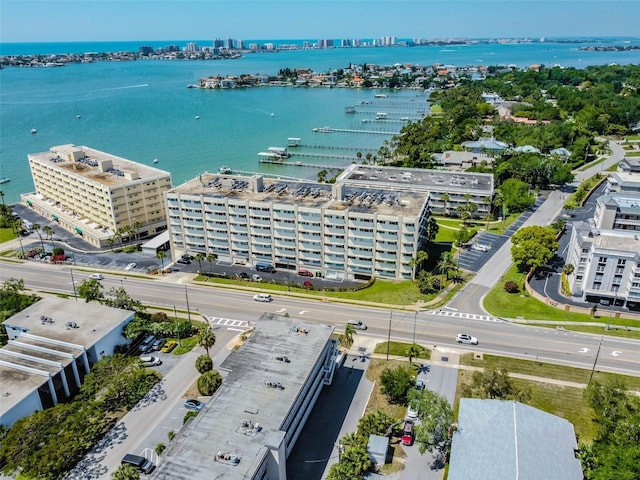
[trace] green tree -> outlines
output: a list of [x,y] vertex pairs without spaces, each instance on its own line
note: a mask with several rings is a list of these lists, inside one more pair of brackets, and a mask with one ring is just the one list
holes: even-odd
[[42,226],[38,223],[33,223],[32,228],[32,230],[36,232],[40,240],[41,245],[43,252],[45,249],[42,236]]
[[451,270],[457,268],[457,262],[452,252],[450,251],[444,251],[441,255],[439,260],[436,266],[437,270],[440,274],[445,274],[447,280],[449,280],[449,274]]
[[391,404],[407,405],[407,394],[414,384],[415,375],[411,367],[403,364],[399,365],[394,368],[388,367],[383,370],[380,377],[381,390]]
[[198,271],[201,272],[202,270],[202,264],[201,266],[202,261],[206,258],[204,253],[200,252],[196,254],[194,258],[198,263],[199,269]]
[[435,239],[439,231],[439,226],[435,217],[429,216],[426,227],[425,234],[425,240],[428,242],[433,242]]
[[119,465],[116,470],[112,472],[111,477],[112,480],[140,480],[140,474],[139,470],[134,466],[129,464]]
[[211,327],[209,326],[200,329],[197,335],[197,344],[205,349],[207,357],[209,355],[209,349],[213,347],[216,341],[216,337],[215,333]]
[[208,354],[202,354],[197,357],[195,364],[196,369],[200,374],[204,374],[204,373],[213,370],[213,362],[211,358]]
[[482,370],[473,372],[471,383],[466,384],[462,387],[461,394],[462,397],[487,399],[494,399],[513,400],[525,403],[529,400],[531,394],[529,389],[517,387],[509,376],[507,370],[496,368]]
[[407,355],[409,359],[409,363],[411,364],[413,363],[413,359],[418,357],[423,353],[424,349],[424,348],[419,345],[415,343],[412,343],[406,350],[406,355]]
[[522,212],[531,206],[535,203],[535,198],[530,192],[530,187],[528,183],[514,178],[509,178],[500,187],[502,201],[511,212]]
[[419,250],[416,255],[416,257],[412,258],[409,264],[413,269],[413,274],[415,279],[417,273],[425,262],[427,261],[429,257],[427,252],[423,251],[424,250]]
[[409,394],[410,402],[417,402],[420,421],[415,427],[416,440],[419,444],[419,449],[421,453],[437,450],[443,453],[447,451],[451,441],[452,429],[454,418],[453,411],[447,399],[428,389],[420,390],[412,389]]
[[200,376],[197,382],[198,391],[202,395],[210,396],[215,393],[222,383],[222,379],[218,371],[214,370],[206,372]]
[[42,229],[42,230],[46,236],[46,238],[50,240],[52,244],[52,250],[55,246],[53,239],[54,232],[53,228],[48,225],[45,225]]
[[[396,423],[396,419],[385,412],[381,410],[375,410],[375,411],[368,413],[361,418],[358,422],[357,435],[367,439],[371,435],[386,435],[390,426]],[[340,442],[347,446],[349,442]]]
[[103,303],[110,307],[136,311],[137,312],[144,312],[145,308],[140,301],[134,299],[127,293],[123,286],[119,287],[112,287],[104,298]]
[[166,258],[167,254],[164,250],[158,250],[155,257],[161,260],[161,269],[164,270],[164,259]]
[[444,210],[446,215],[450,215],[449,207],[450,195],[450,194],[446,192],[442,194],[440,198],[444,205]]
[[348,350],[352,346],[354,341],[354,335],[358,334],[352,323],[346,323],[344,332],[339,338],[339,343]]
[[85,302],[88,303],[95,300],[101,300],[104,296],[102,292],[103,287],[99,280],[95,279],[89,279],[84,281],[78,286],[77,291],[78,296],[85,299]]
[[552,227],[543,227],[535,225],[522,228],[515,233],[512,237],[511,255],[520,272],[528,272],[539,268],[547,264],[553,257],[558,247],[558,243],[556,239],[556,233]]
[[211,273],[213,264],[217,259],[217,255],[210,253],[209,252],[206,256],[206,259],[209,264],[210,268],[209,270]]

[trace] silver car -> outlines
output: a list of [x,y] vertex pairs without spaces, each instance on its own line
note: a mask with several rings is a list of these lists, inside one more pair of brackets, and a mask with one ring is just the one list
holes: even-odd
[[478,340],[477,338],[470,335],[468,334],[460,333],[456,335],[456,339],[457,343],[476,345],[478,345]]

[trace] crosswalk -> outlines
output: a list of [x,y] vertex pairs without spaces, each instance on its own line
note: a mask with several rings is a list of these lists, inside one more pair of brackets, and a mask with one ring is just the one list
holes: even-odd
[[240,329],[244,330],[252,326],[250,322],[242,320],[238,320],[218,317],[205,317],[203,316],[212,327],[217,326],[226,327],[230,329]]
[[426,314],[448,317],[456,318],[460,318],[483,321],[494,322],[503,321],[500,319],[492,316],[486,315],[476,314],[461,312],[446,310],[434,310],[432,311],[427,311]]

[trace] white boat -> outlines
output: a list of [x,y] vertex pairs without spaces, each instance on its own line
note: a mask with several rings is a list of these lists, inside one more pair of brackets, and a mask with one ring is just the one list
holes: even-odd
[[197,115],[195,117],[196,120],[200,119],[200,117],[201,116]]
[[387,95],[385,94],[376,94],[375,93],[374,98],[387,98]]
[[223,167],[220,167],[218,171],[219,171],[220,174],[230,174],[232,173],[232,169],[230,167],[226,166],[221,166]]
[[10,178],[6,177],[2,177],[4,178],[0,178],[0,184],[8,183],[10,180]]
[[153,160],[154,165],[155,164],[158,163],[158,159],[157,158]]
[[31,130],[31,134],[35,134],[37,133],[37,129],[36,128],[32,128]]

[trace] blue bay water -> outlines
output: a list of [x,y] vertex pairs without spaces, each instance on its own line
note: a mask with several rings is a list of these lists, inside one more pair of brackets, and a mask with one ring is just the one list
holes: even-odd
[[[326,126],[343,129],[398,131],[401,123],[362,123],[362,119],[372,119],[378,111],[388,112],[390,117],[414,117],[425,108],[426,100],[414,91],[387,92],[388,99],[375,98],[373,90],[275,87],[206,91],[185,88],[200,78],[212,75],[275,74],[282,68],[306,67],[321,71],[347,67],[350,63],[388,65],[396,63],[474,65],[514,64],[521,67],[538,64],[584,67],[591,64],[640,63],[640,51],[614,52],[578,52],[579,44],[555,43],[533,43],[512,45],[485,44],[440,47],[332,49],[250,54],[236,60],[101,62],[53,68],[3,68],[0,72],[0,177],[9,177],[11,181],[1,186],[7,202],[18,202],[20,193],[33,190],[26,154],[45,151],[54,145],[69,143],[85,145],[149,165],[157,158],[157,167],[171,172],[174,184],[179,184],[205,171],[215,171],[222,165],[241,170],[314,178],[318,169],[259,164],[257,153],[271,146],[285,146],[288,137],[301,137],[306,152],[345,153],[341,147],[349,147],[354,155],[356,150],[377,149],[391,135],[344,133],[315,133],[312,128]],[[96,51],[114,51],[113,44],[74,44],[77,52]],[[0,49],[3,56],[26,49],[25,44],[3,44]],[[65,46],[41,44],[39,52],[62,53]],[[363,103],[356,115],[344,114],[344,107]],[[304,162],[335,164],[338,160],[305,158]],[[121,50],[134,50],[146,42],[137,42]],[[182,44],[178,42],[148,42],[155,45]]]

